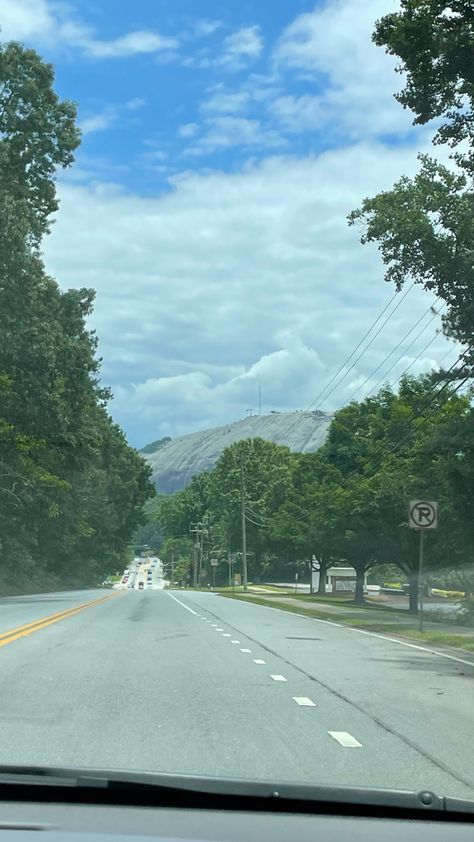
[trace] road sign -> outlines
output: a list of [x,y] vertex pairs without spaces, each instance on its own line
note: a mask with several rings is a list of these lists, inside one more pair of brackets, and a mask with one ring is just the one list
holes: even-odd
[[409,503],[409,527],[421,530],[437,528],[438,522],[438,502],[422,500],[416,500]]
[[217,567],[219,562],[217,558],[212,558],[210,562],[212,568],[213,567]]

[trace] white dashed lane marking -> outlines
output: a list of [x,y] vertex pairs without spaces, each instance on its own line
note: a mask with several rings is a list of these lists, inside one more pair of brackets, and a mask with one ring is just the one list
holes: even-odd
[[271,676],[270,676],[274,681],[283,682],[287,682],[287,680],[283,675],[275,674],[271,674]]
[[294,700],[299,706],[303,706],[314,707],[316,706],[314,702],[310,699],[307,697],[293,697]]
[[221,628],[216,627],[216,631],[219,632],[223,632],[223,629]]
[[216,628],[217,628],[217,624],[211,624],[211,627]]
[[332,737],[344,747],[362,747],[362,744],[358,741],[350,734],[347,732],[343,732],[329,731],[330,736]]
[[258,665],[264,665],[267,663],[264,660],[260,659],[253,659],[253,662]]
[[240,644],[240,641],[238,640],[231,640],[231,643],[234,644]]
[[243,653],[251,653],[251,650],[247,648],[242,648],[239,650]]
[[227,638],[231,636],[230,633],[224,633],[222,636]]

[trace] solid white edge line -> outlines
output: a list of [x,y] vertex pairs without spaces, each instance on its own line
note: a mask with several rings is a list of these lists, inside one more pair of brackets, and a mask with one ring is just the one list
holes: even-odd
[[315,703],[310,699],[307,697],[293,697],[293,700],[300,706],[316,707]]
[[329,735],[335,739],[341,746],[346,747],[362,747],[362,744],[357,740],[348,732],[328,731]]
[[168,596],[183,607],[184,608],[194,615],[197,616],[197,612],[195,611],[180,600],[170,593],[168,591]]
[[[474,661],[469,661],[440,651],[416,644],[390,637],[390,636],[355,628],[344,624],[305,615],[294,612],[290,612],[271,606],[264,606],[253,603],[252,607],[263,608],[285,614],[292,614],[302,619],[315,622],[329,625],[349,631],[377,638],[434,655],[455,661],[474,668]],[[246,604],[252,605],[250,601]]]

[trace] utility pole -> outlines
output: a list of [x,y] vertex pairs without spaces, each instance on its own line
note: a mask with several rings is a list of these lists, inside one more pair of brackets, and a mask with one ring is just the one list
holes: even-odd
[[203,555],[204,533],[204,527],[203,522],[197,525],[200,526],[200,531],[199,554],[199,588],[203,587],[202,586],[202,577]]
[[242,561],[243,583],[244,591],[247,591],[247,560],[246,537],[246,526],[245,503],[244,467],[243,456],[243,451],[241,451],[241,506],[242,528]]
[[171,587],[173,587],[174,577],[174,551],[172,551],[171,556]]
[[[193,586],[196,590],[198,579],[198,559],[197,550],[200,550],[201,544],[199,538],[202,528],[202,523],[191,523],[188,531],[196,536],[193,542]],[[202,551],[199,555],[202,556]],[[199,570],[199,576],[200,574],[200,568]]]

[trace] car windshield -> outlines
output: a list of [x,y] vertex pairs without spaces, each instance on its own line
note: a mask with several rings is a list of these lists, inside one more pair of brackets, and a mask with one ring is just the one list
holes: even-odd
[[[0,765],[78,767],[310,784],[390,788],[474,798],[474,189],[474,20],[472,0],[252,0],[223,4],[213,0],[57,2],[53,0],[1,0],[0,16]],[[136,708],[148,711],[146,736]]]

